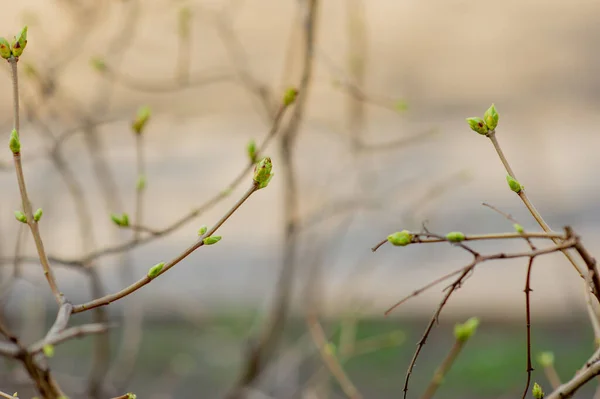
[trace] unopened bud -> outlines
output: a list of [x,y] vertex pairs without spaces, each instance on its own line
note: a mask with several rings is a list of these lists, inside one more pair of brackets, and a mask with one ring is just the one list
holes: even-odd
[[159,263],[150,268],[147,274],[148,277],[152,279],[158,276],[162,270],[165,264],[165,263],[160,262],[162,263]]
[[256,165],[254,169],[254,174],[253,179],[259,190],[260,189],[265,188],[269,183],[273,176],[272,169],[272,163],[270,157],[265,157],[258,163]]
[[471,129],[480,134],[485,135],[487,134],[489,130],[488,127],[485,122],[482,118],[474,117],[470,117],[472,118],[467,118],[466,120],[471,128]]
[[497,126],[498,124],[499,116],[495,108],[496,107],[493,103],[490,108],[485,112],[484,116],[484,120],[487,126],[490,130],[494,130]]
[[26,25],[21,31],[17,37],[15,37],[15,40],[12,45],[12,52],[15,57],[17,57],[21,56],[27,44],[27,31],[28,29]]
[[407,230],[402,230],[404,231],[396,232],[388,236],[387,239],[390,243],[396,246],[405,246],[411,243],[413,238],[413,235]]
[[9,140],[9,147],[13,154],[17,154],[20,153],[21,145],[19,135],[16,129],[12,129]]
[[296,99],[298,94],[298,90],[294,88],[289,88],[284,95],[283,102],[285,106],[288,106],[294,103]]
[[132,126],[133,131],[137,134],[141,134],[151,115],[151,111],[148,106],[144,106],[139,109],[135,120],[133,121]]
[[215,244],[220,241],[222,237],[220,236],[210,236],[203,239],[204,246],[205,245],[211,245]]
[[545,395],[540,385],[536,382],[533,387],[532,390],[532,392],[534,399],[543,399]]
[[464,323],[456,325],[454,331],[455,338],[459,341],[464,342],[468,340],[475,332],[479,324],[479,318],[470,318]]
[[12,55],[11,47],[9,42],[3,37],[0,37],[0,56],[5,59],[9,59]]
[[512,176],[508,175],[507,175],[506,179],[511,190],[516,193],[520,193],[521,192],[523,188],[521,184],[515,179]]
[[43,212],[42,208],[38,208],[34,214],[33,217],[35,222],[39,222],[43,214]]
[[451,242],[459,242],[464,241],[466,237],[465,236],[462,232],[451,232],[446,235],[446,239]]
[[14,211],[14,215],[17,221],[27,224],[27,218],[25,214],[23,212],[19,211]]

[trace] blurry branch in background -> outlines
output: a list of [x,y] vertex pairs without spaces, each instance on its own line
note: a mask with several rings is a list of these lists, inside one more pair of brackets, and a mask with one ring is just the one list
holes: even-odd
[[449,371],[466,343],[474,334],[479,324],[479,320],[476,318],[471,318],[464,323],[456,325],[454,330],[455,342],[447,356],[435,372],[433,377],[421,399],[428,399],[432,398],[440,386],[443,382],[446,375]]
[[298,5],[298,11],[303,17],[301,24],[303,33],[301,73],[296,104],[287,124],[282,130],[279,149],[281,154],[282,181],[284,185],[283,202],[284,232],[283,236],[284,244],[282,265],[275,290],[274,301],[271,311],[257,341],[251,349],[242,366],[241,374],[233,390],[226,396],[231,399],[244,397],[246,388],[252,386],[278,348],[280,340],[288,313],[292,295],[297,253],[297,242],[296,237],[299,224],[299,190],[297,180],[297,172],[294,166],[294,148],[304,115],[309,93],[309,89],[313,75],[314,61],[314,49],[318,18],[318,0],[309,0]]
[[540,365],[543,369],[544,373],[550,384],[553,389],[558,389],[561,384],[560,378],[554,366],[554,354],[551,352],[544,352],[539,354],[537,360]]
[[[181,217],[165,228],[161,229],[156,229],[144,226],[120,225],[121,228],[137,230],[150,233],[144,237],[136,239],[134,238],[119,244],[99,249],[93,252],[85,254],[79,258],[69,259],[65,259],[55,256],[50,257],[54,262],[68,266],[80,266],[99,259],[108,255],[118,254],[148,243],[173,232],[192,221],[195,218],[206,212],[227,197],[243,182],[245,178],[252,169],[254,165],[253,159],[249,159],[246,167],[236,176],[234,180],[221,191],[211,198],[190,212]],[[271,129],[261,143],[255,149],[255,158],[262,156],[264,150],[279,131],[284,116],[287,110],[293,103],[293,89],[290,89],[286,95],[291,101],[283,99],[281,101],[280,107],[273,122]],[[21,261],[35,262],[35,259],[31,257],[22,257]],[[1,263],[6,263],[11,262],[15,259],[3,259]]]

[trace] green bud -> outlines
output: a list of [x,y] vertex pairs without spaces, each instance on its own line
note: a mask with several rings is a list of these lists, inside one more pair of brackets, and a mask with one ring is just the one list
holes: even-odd
[[272,169],[272,163],[270,157],[264,157],[261,161],[257,163],[254,169],[254,175],[253,179],[258,188],[259,189],[266,188],[273,176]]
[[146,178],[144,175],[140,175],[137,180],[136,185],[136,190],[139,191],[143,191],[146,187]]
[[151,109],[147,106],[143,106],[139,108],[135,121],[133,121],[132,126],[133,131],[138,135],[142,133],[145,126],[150,118],[151,114]]
[[388,236],[387,239],[392,245],[397,246],[405,246],[411,243],[413,238],[413,235],[407,230],[402,230],[404,231],[396,232]]
[[257,150],[255,141],[252,139],[247,145],[247,153],[249,158],[252,163],[256,163],[257,161]]
[[525,233],[524,232],[524,227],[519,224],[514,224],[513,227],[515,230],[517,232],[521,234]]
[[21,145],[19,135],[16,129],[12,129],[9,140],[9,147],[13,154],[17,154],[20,153]]
[[137,399],[137,395],[133,393],[127,393],[127,399]]
[[53,357],[55,352],[54,350],[54,346],[50,344],[47,344],[43,346],[43,351],[44,355],[48,358],[52,358]]
[[15,219],[23,223],[27,223],[27,218],[26,216],[23,212],[19,211],[14,211]]
[[18,392],[14,392],[12,396],[14,397],[18,397]]
[[328,342],[324,347],[325,354],[326,353],[330,355],[335,356],[337,349],[334,343],[330,342]]
[[105,62],[102,58],[98,57],[93,57],[90,61],[91,65],[96,71],[100,72],[104,72],[107,70],[107,66]]
[[39,222],[43,214],[43,212],[42,208],[38,208],[34,214],[33,217],[35,222]]
[[401,113],[407,111],[409,106],[407,101],[405,100],[399,100],[394,103],[394,108],[397,112]]
[[12,45],[12,52],[15,57],[17,57],[21,56],[27,44],[27,31],[28,29],[26,25],[21,31],[17,37],[15,37],[15,40]]
[[11,47],[9,42],[3,37],[0,37],[0,56],[5,59],[9,59],[12,55]]
[[296,99],[298,94],[298,90],[294,88],[289,88],[284,95],[283,102],[285,106],[288,106],[294,103]]
[[466,119],[471,128],[471,129],[480,134],[485,135],[488,133],[488,128],[483,119],[476,117],[472,117]]
[[222,237],[220,236],[210,236],[203,239],[204,246],[205,245],[211,245],[215,244],[220,241]]
[[540,385],[537,382],[533,384],[532,392],[534,399],[543,399],[545,395]]
[[521,192],[523,188],[521,184],[515,179],[512,176],[508,175],[507,175],[506,179],[511,190],[516,193],[520,193]]
[[537,359],[541,366],[545,368],[548,367],[552,367],[554,363],[554,354],[551,352],[543,352],[538,355]]
[[191,11],[189,7],[182,7],[179,11],[179,18],[178,20],[179,24],[178,26],[179,30],[179,34],[181,38],[188,38],[190,33],[190,24],[192,15]]
[[111,214],[111,218],[113,222],[117,225],[121,227],[125,227],[129,226],[129,219],[128,214],[124,213],[121,215],[115,214]]
[[165,263],[160,262],[162,263],[159,263],[150,268],[147,274],[148,277],[152,279],[158,276],[162,270],[165,264]]
[[208,228],[206,227],[208,226],[204,225],[203,226],[202,225],[198,231],[198,236],[202,236],[206,233]]
[[484,120],[487,126],[490,130],[494,130],[497,126],[498,124],[499,116],[495,108],[496,107],[493,103],[490,108],[485,112],[484,116]]
[[451,232],[446,235],[446,239],[451,242],[459,242],[464,241],[466,237],[465,236],[462,232]]
[[479,318],[470,318],[464,323],[460,324],[456,324],[454,331],[454,335],[457,340],[463,342],[467,341],[475,332],[479,324]]

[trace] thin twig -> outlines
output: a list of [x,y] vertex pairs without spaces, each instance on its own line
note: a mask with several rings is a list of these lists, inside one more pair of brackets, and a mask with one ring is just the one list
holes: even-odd
[[340,363],[333,353],[328,348],[328,343],[326,335],[316,316],[312,311],[307,316],[307,324],[313,340],[318,349],[325,364],[331,373],[338,382],[341,388],[348,398],[353,399],[360,399],[362,396],[344,371]]
[[[527,239],[536,238],[553,240],[557,244],[568,238],[566,234],[551,232],[525,233],[511,232],[509,233],[501,233],[472,235],[465,235],[464,241],[498,240],[505,239]],[[451,242],[447,237],[432,237],[430,234],[426,233],[411,233],[413,237],[411,244],[448,242]],[[370,249],[375,252],[389,240],[385,239],[376,244],[376,245]]]
[[[203,239],[210,236],[216,232],[229,218],[251,195],[257,191],[258,187],[255,183],[251,187],[233,207],[198,241],[168,263],[164,265],[162,269],[155,278],[163,274],[188,256],[196,250],[204,245]],[[83,304],[74,306],[73,313],[78,313],[109,304],[131,294],[154,280],[146,274],[144,277],[127,287],[113,294],[110,294]]]
[[55,334],[31,345],[28,349],[29,353],[33,355],[42,351],[46,345],[56,345],[75,338],[80,338],[89,335],[103,334],[109,330],[110,326],[103,324],[93,323],[69,328]]
[[432,398],[442,383],[446,375],[451,368],[464,346],[467,341],[458,339],[456,339],[450,351],[439,367],[435,372],[433,377],[425,392],[421,397],[421,399],[428,399]]
[[[60,305],[64,300],[63,295],[59,289],[44,248],[37,221],[34,220],[31,202],[28,195],[23,171],[20,152],[14,152],[13,157],[17,179],[21,196],[23,211],[25,215],[35,243],[38,254],[46,279],[55,298],[56,302]],[[13,108],[14,128],[19,135],[20,133],[19,91],[17,62],[18,58],[12,57],[9,59],[13,88]]]
[[[518,195],[521,199],[541,228],[546,232],[550,233],[552,230],[542,217],[528,197],[523,187],[519,192]],[[495,130],[491,130],[487,135],[494,147],[507,172],[513,179],[518,180],[501,148],[496,136]],[[584,278],[581,270],[572,256],[566,251],[562,251],[565,256],[571,263],[580,276]],[[596,293],[596,295],[600,301],[600,292]],[[555,245],[558,239],[554,239]]]

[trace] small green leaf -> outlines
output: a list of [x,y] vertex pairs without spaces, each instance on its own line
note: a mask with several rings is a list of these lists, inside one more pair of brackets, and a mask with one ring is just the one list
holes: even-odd
[[413,236],[408,230],[402,230],[404,231],[396,232],[388,236],[387,239],[392,245],[397,246],[404,246],[408,245],[412,242]]
[[39,221],[43,215],[43,211],[42,208],[38,208],[34,214],[33,217],[35,222],[39,222]]
[[472,118],[467,118],[466,120],[471,128],[471,129],[480,134],[485,135],[487,134],[489,130],[485,122],[482,118],[474,117],[470,117]]
[[51,358],[53,357],[55,352],[54,350],[54,346],[50,344],[47,344],[43,346],[43,352],[46,357]]
[[133,393],[127,393],[127,399],[137,399],[137,395]]
[[144,128],[149,120],[151,115],[151,109],[147,106],[141,106],[138,111],[136,118],[132,124],[132,129],[135,133],[139,135],[143,132]]
[[543,399],[545,395],[540,385],[536,382],[535,381],[533,388],[532,387],[532,392],[534,399]]
[[283,104],[286,106],[293,104],[296,100],[298,94],[298,90],[295,88],[290,88],[285,92],[283,100]]
[[484,120],[489,130],[493,130],[497,127],[499,118],[499,116],[495,108],[495,104],[492,104],[490,108],[485,112],[484,116]]
[[509,186],[512,191],[516,193],[520,193],[521,192],[523,188],[521,184],[515,179],[512,176],[508,175],[507,175],[506,179]]
[[259,189],[266,188],[273,176],[272,169],[272,165],[271,158],[265,157],[258,163],[256,165],[254,169],[254,174],[253,179],[258,188]]
[[202,236],[206,233],[208,228],[206,227],[208,226],[204,225],[203,226],[202,225],[198,231],[198,236]]
[[162,270],[165,264],[166,263],[158,263],[149,269],[147,276],[152,279],[158,276]]
[[203,239],[203,241],[204,245],[211,245],[215,244],[221,240],[223,238],[220,236],[210,236]]
[[479,324],[479,318],[470,318],[464,323],[456,325],[454,331],[455,338],[459,341],[464,342],[468,340],[475,332]]
[[451,232],[446,235],[446,239],[451,242],[460,242],[464,241],[466,237],[465,236],[462,232]]
[[26,25],[21,31],[17,37],[15,37],[15,40],[12,45],[12,52],[15,57],[17,57],[21,56],[27,44],[27,31],[28,29]]
[[255,141],[252,138],[247,145],[247,153],[249,158],[252,163],[256,163],[257,159],[257,150]]
[[521,234],[525,233],[524,232],[524,227],[519,224],[514,224],[513,227],[515,230],[517,232]]
[[146,187],[146,183],[147,183],[145,175],[140,175],[137,180],[136,185],[136,190],[139,191],[143,191]]
[[17,154],[20,153],[21,145],[19,135],[16,129],[12,129],[9,140],[9,147],[13,154]]
[[27,218],[25,214],[21,211],[14,211],[15,218],[19,221],[26,224],[27,222]]
[[0,56],[5,59],[9,59],[12,55],[11,47],[9,42],[3,37],[0,37]]
[[554,365],[554,356],[553,352],[543,352],[538,355],[537,359],[541,366],[545,368],[550,367]]
[[124,213],[121,215],[115,214],[111,214],[111,219],[117,226],[122,227],[128,227],[129,225],[129,219],[128,214]]

